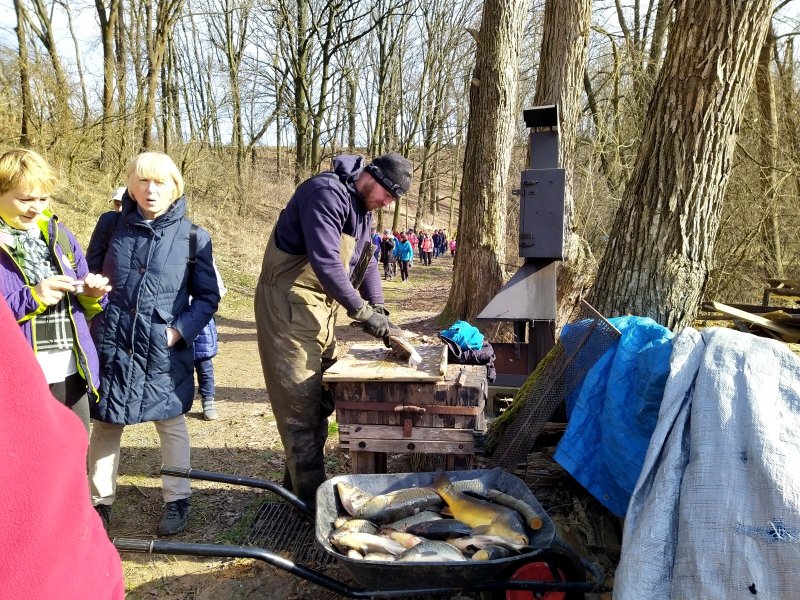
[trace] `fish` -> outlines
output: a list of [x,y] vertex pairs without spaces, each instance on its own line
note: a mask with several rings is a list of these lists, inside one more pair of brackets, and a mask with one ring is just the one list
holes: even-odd
[[365,555],[372,552],[379,552],[399,556],[404,553],[407,549],[399,543],[386,537],[364,533],[347,533],[330,541],[343,551],[351,550],[356,550]]
[[375,552],[371,552],[366,554],[363,558],[366,560],[378,561],[387,562],[396,561],[397,557],[393,555],[385,553]]
[[[377,531],[377,527],[368,521],[363,519],[348,519],[333,531],[330,535],[330,539],[335,539],[347,533],[364,533],[375,534]],[[336,522],[340,521],[338,518]]]
[[484,549],[493,546],[498,546],[517,551],[525,549],[530,547],[517,543],[509,539],[493,535],[474,535],[469,537],[451,538],[446,541],[464,553],[472,550],[470,549]]
[[361,553],[354,549],[348,549],[347,554],[348,558],[354,559],[356,560],[360,560],[364,558]]
[[511,555],[511,550],[501,546],[491,545],[479,550],[472,556],[472,560],[492,560],[506,558]]
[[453,488],[452,484],[444,472],[439,469],[434,480],[435,489],[449,507],[455,519],[462,521],[473,528],[472,535],[486,534],[506,538],[519,545],[527,545],[528,541],[523,520],[518,512],[510,508],[472,497]]
[[400,490],[372,497],[369,501],[362,505],[356,516],[380,525],[409,516],[425,509],[441,507],[442,499],[438,493],[430,488],[406,488]]
[[430,521],[441,520],[442,518],[438,513],[426,510],[410,516],[389,523],[384,526],[384,528],[399,531],[406,531],[409,526]]
[[359,511],[363,505],[373,497],[373,496],[357,486],[341,481],[336,484],[337,491],[342,505],[349,515],[353,517],[357,517]]
[[415,369],[422,364],[422,358],[411,343],[407,341],[402,330],[393,328],[390,328],[388,333],[384,339],[389,347],[392,353],[396,354],[407,361],[408,366]]
[[401,544],[407,549],[411,548],[424,541],[422,538],[407,532],[391,531],[388,534],[389,538]]
[[471,492],[481,494],[485,494],[487,491],[487,484],[481,479],[466,479],[468,480],[453,481],[451,483],[454,489],[461,492]]
[[449,538],[463,536],[469,536],[472,531],[472,527],[460,521],[453,519],[442,519],[438,520],[424,522],[409,526],[406,530],[408,533],[434,540],[445,540]]
[[446,542],[440,541],[432,541],[428,540],[421,543],[406,551],[398,558],[398,562],[434,562],[457,561],[466,561],[467,559],[454,547]]

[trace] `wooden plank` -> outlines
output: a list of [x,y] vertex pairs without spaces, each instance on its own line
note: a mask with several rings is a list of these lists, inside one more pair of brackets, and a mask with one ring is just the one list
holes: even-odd
[[447,454],[445,457],[445,470],[450,471],[467,470],[472,469],[473,455],[469,454],[470,455]]
[[800,288],[800,280],[780,279],[769,278],[765,280],[770,287],[775,287]]
[[378,474],[386,473],[386,456],[385,452],[350,451],[351,465],[351,471],[355,474]]
[[426,345],[414,346],[422,359],[422,364],[416,369],[407,366],[406,362],[389,354],[390,350],[381,344],[356,344],[351,347],[346,354],[338,359],[323,375],[323,383],[366,381],[397,381],[416,382],[442,381],[446,372],[442,367],[442,346]]
[[412,427],[412,438],[405,438],[402,426],[362,425],[340,425],[339,430],[340,440],[357,438],[362,439],[393,440],[444,441],[455,442],[474,441],[474,435],[473,430],[441,428]]
[[337,409],[349,410],[389,412],[390,413],[400,413],[409,412],[429,414],[470,415],[477,415],[483,412],[483,406],[474,406],[476,407],[465,406],[431,405],[427,404],[418,406],[417,405],[385,403],[340,401],[336,400],[335,404]]
[[475,442],[469,442],[394,440],[381,440],[352,438],[339,445],[344,449],[349,449],[352,455],[354,447],[356,452],[367,452],[404,453],[413,452],[417,453],[460,454],[475,454]]
[[781,325],[763,317],[753,314],[716,302],[710,302],[709,304],[713,309],[717,311],[756,325],[779,334],[784,341],[795,343],[800,341],[800,331],[792,327]]

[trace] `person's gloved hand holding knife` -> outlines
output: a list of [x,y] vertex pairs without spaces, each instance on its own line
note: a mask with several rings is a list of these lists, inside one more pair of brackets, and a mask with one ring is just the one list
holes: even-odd
[[388,340],[389,331],[392,326],[385,313],[389,313],[382,304],[374,307],[365,302],[356,312],[348,313],[348,317],[358,322],[362,325],[364,331],[383,341],[386,346],[389,347]]

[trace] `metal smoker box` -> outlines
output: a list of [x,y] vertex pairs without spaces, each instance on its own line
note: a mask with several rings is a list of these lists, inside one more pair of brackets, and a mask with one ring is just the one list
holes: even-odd
[[445,346],[421,346],[416,348],[424,360],[418,369],[411,369],[388,356],[388,349],[374,345],[355,345],[323,375],[323,383],[333,397],[339,430],[340,447],[350,451],[353,473],[385,473],[387,453],[420,453],[445,455],[447,468],[456,469],[468,468],[486,429],[485,408],[487,391],[486,366],[447,365]]

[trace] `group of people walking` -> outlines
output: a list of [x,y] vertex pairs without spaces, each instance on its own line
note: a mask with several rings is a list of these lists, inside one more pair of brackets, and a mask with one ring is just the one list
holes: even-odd
[[451,256],[455,257],[456,247],[455,237],[448,242],[445,230],[435,230],[431,235],[423,231],[418,235],[412,228],[405,232],[392,233],[391,229],[385,229],[382,236],[373,227],[372,232],[372,242],[375,247],[375,259],[383,265],[383,278],[388,281],[393,280],[399,268],[402,281],[407,281],[409,276],[409,270],[417,253],[422,266],[431,266],[433,258],[444,256],[449,248]]

